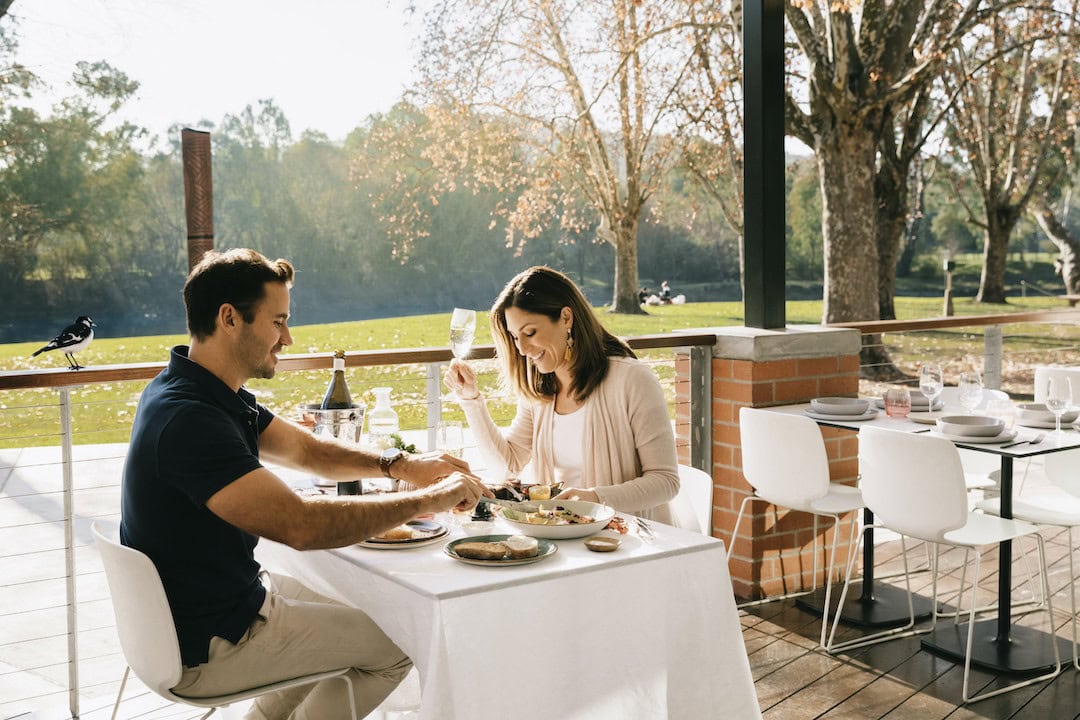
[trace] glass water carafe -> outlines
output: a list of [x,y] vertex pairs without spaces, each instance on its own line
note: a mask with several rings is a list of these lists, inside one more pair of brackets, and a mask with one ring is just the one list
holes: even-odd
[[394,446],[394,440],[391,435],[399,432],[399,424],[398,415],[391,405],[391,387],[379,387],[372,390],[375,397],[375,406],[368,414],[368,423],[369,443],[374,450],[381,450]]

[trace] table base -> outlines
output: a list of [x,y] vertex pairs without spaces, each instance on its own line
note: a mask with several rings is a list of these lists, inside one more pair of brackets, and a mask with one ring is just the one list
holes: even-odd
[[[972,666],[996,672],[1023,675],[1036,675],[1050,671],[1054,667],[1052,642],[1057,641],[1063,665],[1072,659],[1072,641],[1024,626],[1011,626],[1009,641],[1002,643],[997,641],[998,628],[996,618],[975,622],[972,649]],[[948,623],[940,626],[921,640],[921,648],[960,664],[964,662],[968,628],[967,623],[959,624]]]
[[[910,617],[906,590],[891,585],[879,583],[875,584],[869,597],[862,597],[862,582],[852,582],[840,616],[841,622],[855,627],[884,628],[903,625],[910,621]],[[821,615],[824,607],[825,589],[821,588],[809,594],[801,596],[796,600],[796,604],[803,609]],[[915,594],[912,598],[916,622],[930,617],[932,606],[930,599]],[[834,614],[842,589],[842,584],[832,588],[830,617]]]

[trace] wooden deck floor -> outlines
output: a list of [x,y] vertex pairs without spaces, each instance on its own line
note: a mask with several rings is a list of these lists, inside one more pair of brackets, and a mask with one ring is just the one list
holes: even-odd
[[[792,599],[750,607],[742,611],[743,634],[763,715],[768,720],[796,720],[816,718],[867,720],[875,718],[932,720],[936,719],[965,720],[976,718],[1034,720],[1080,717],[1080,674],[1073,667],[1071,657],[1063,656],[1063,669],[1058,678],[965,706],[960,703],[963,667],[921,649],[919,636],[903,638],[833,656],[817,648],[821,617],[800,609]],[[1055,609],[1054,622],[1059,637],[1070,638],[1068,596],[1068,534],[1061,531],[1045,533]],[[984,576],[980,584],[980,603],[991,602],[997,579],[995,550],[984,554]],[[1016,680],[973,669],[971,683],[973,692],[994,689]],[[1031,598],[1021,559],[1014,567],[1014,604]],[[899,567],[899,542],[878,545],[878,559],[884,558],[884,573]],[[938,596],[951,609],[960,577],[954,572],[941,579]],[[963,563],[963,552],[952,550],[942,554],[942,572],[954,571]],[[1044,611],[1018,616],[1017,623],[1046,629],[1048,620]],[[929,574],[913,575],[913,590],[929,596]],[[864,631],[842,626],[837,638],[855,638]],[[918,560],[923,554],[919,545],[909,549],[909,559]],[[888,582],[903,583],[901,577]]]

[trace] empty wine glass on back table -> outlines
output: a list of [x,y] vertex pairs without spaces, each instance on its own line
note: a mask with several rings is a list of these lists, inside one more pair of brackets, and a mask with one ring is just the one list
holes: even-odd
[[935,402],[942,393],[944,388],[942,370],[939,364],[927,363],[920,366],[919,381],[919,388],[921,393],[927,398],[928,404],[927,411],[933,411]]
[[465,359],[471,350],[475,335],[476,317],[476,311],[467,309],[454,308],[451,319],[450,328],[450,346],[455,357],[459,359]]
[[983,395],[983,387],[978,372],[964,372],[960,375],[958,391],[958,401],[965,409],[969,415],[973,413],[976,407],[981,403]]
[[1055,433],[1061,433],[1061,417],[1068,409],[1072,402],[1072,392],[1071,379],[1067,377],[1050,377],[1047,381],[1047,392],[1045,400],[1046,408],[1055,415]]

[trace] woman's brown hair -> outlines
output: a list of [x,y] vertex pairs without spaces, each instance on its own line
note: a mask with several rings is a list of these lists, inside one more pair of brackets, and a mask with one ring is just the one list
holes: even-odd
[[608,372],[608,357],[636,357],[627,344],[606,330],[599,322],[580,289],[563,273],[544,266],[534,266],[520,273],[507,283],[492,306],[489,319],[505,381],[519,395],[532,400],[546,400],[554,397],[559,390],[554,373],[539,373],[526,358],[517,352],[516,345],[506,325],[505,310],[512,308],[545,316],[554,321],[559,319],[563,308],[569,308],[573,316],[571,335],[574,339],[571,358],[573,382],[570,392],[579,400],[585,400],[599,385]]

